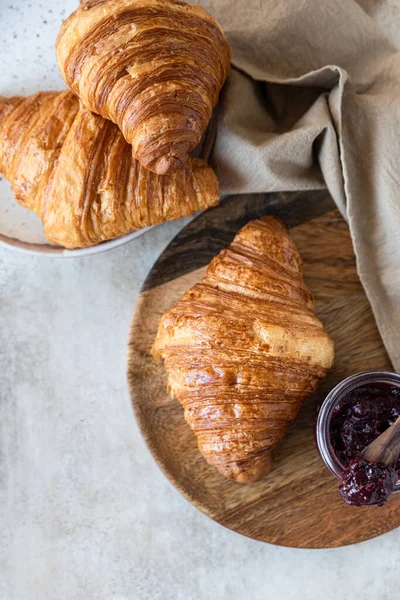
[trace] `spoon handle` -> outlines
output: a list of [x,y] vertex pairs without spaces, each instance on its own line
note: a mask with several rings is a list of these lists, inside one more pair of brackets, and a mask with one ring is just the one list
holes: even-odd
[[361,454],[362,457],[372,462],[382,462],[389,466],[394,467],[396,465],[400,451],[400,417],[398,417],[394,424],[367,446]]

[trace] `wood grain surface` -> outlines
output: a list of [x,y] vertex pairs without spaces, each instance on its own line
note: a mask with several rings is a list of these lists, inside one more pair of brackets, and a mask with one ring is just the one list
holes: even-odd
[[[259,540],[286,546],[304,548],[330,548],[362,541],[389,531],[400,525],[400,493],[393,496],[384,508],[351,508],[344,504],[338,493],[338,482],[324,466],[314,444],[314,426],[318,408],[329,390],[339,381],[350,374],[370,369],[392,369],[375,324],[371,310],[357,275],[355,259],[348,228],[326,191],[301,193],[258,195],[230,197],[219,206],[200,215],[183,230],[160,256],[147,278],[133,314],[128,344],[128,380],[134,409],[142,432],[156,461],[169,479],[188,500],[210,517],[230,529]],[[306,400],[299,415],[275,450],[272,471],[262,481],[249,485],[238,484],[224,479],[215,468],[207,464],[198,451],[195,436],[185,422],[181,406],[165,392],[167,377],[162,365],[156,365],[149,354],[162,313],[176,302],[189,287],[199,281],[212,257],[230,243],[236,233],[247,221],[265,214],[278,214],[289,227],[304,261],[305,280],[315,297],[317,314],[336,343],[335,365],[313,396]]]

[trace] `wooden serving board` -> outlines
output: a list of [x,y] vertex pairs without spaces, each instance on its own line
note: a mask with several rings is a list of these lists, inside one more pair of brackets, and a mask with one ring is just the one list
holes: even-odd
[[[183,229],[157,260],[145,283],[133,315],[128,345],[128,377],[133,406],[142,432],[155,459],[167,477],[186,498],[211,518],[230,529],[256,539],[279,545],[302,548],[330,548],[363,541],[388,531],[400,525],[400,494],[395,494],[384,508],[352,508],[345,505],[338,493],[338,483],[323,464],[314,443],[314,426],[318,408],[329,390],[339,381],[350,374],[370,369],[392,369],[378,332],[370,307],[357,275],[355,258],[348,228],[326,191],[301,193],[237,196],[225,200],[221,205],[202,214]],[[299,415],[275,450],[272,472],[261,481],[250,485],[238,484],[224,479],[213,467],[208,465],[198,451],[195,437],[186,423],[181,406],[166,393],[166,374],[162,365],[156,365],[149,354],[162,313],[176,302],[189,287],[199,281],[212,257],[229,244],[238,230],[249,220],[267,214],[275,214],[281,217],[290,229],[304,262],[305,280],[315,297],[317,313],[335,342],[336,354],[334,366],[315,394],[305,402]]]

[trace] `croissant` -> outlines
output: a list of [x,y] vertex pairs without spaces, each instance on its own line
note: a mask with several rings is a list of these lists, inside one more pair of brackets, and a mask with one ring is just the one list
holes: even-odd
[[121,236],[136,229],[180,218],[218,203],[219,196],[217,179],[211,168],[202,159],[189,159],[184,168],[170,175],[160,176],[148,171],[133,159],[130,148],[116,125],[80,107],[79,100],[71,91],[63,92],[41,92],[27,98],[18,97],[8,98],[0,97],[0,173],[10,181],[17,200],[25,207],[36,212],[42,218],[45,234],[49,241],[70,248],[84,247]]
[[189,290],[177,304],[163,315],[152,351],[156,360],[163,359],[168,375],[168,388],[184,407],[185,418],[197,437],[199,449],[209,464],[215,465],[222,475],[238,482],[251,482],[258,479],[271,468],[271,451],[284,434],[288,425],[297,415],[304,399],[312,392],[333,362],[333,343],[313,311],[313,299],[303,280],[301,258],[283,223],[273,216],[250,222],[238,233],[230,247],[222,251],[210,264],[202,281]]
[[188,159],[188,153],[199,144],[230,68],[231,51],[218,22],[199,6],[189,5],[179,0],[84,0],[79,7],[63,24],[56,43],[59,68],[67,84],[79,97],[85,107],[116,123],[132,147],[133,156],[147,168],[159,174],[169,173],[182,165]]

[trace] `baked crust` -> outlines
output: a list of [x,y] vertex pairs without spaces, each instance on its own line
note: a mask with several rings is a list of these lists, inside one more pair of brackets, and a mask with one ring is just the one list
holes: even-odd
[[304,399],[314,391],[318,382],[332,365],[334,354],[333,343],[313,311],[313,299],[303,280],[301,258],[283,223],[273,216],[250,222],[238,233],[230,247],[222,251],[210,264],[203,280],[188,291],[180,301],[162,317],[152,352],[156,360],[163,358],[168,375],[168,388],[184,407],[185,418],[197,437],[199,449],[209,463],[216,466],[225,477],[240,482],[250,482],[258,479],[271,468],[271,451],[284,434],[289,423],[296,417]]
[[180,218],[219,203],[219,192],[217,179],[211,167],[203,160],[189,158],[184,167],[169,175],[160,176],[147,170],[132,157],[131,149],[116,125],[81,107],[77,98],[71,91],[61,92],[41,92],[27,98],[18,97],[8,98],[0,97],[0,173],[11,182],[14,193],[19,203],[37,213],[43,221],[45,235],[50,242],[69,248],[88,247],[126,234],[141,228]]
[[218,22],[201,7],[176,0],[90,0],[82,3],[63,24],[56,43],[59,68],[67,84],[79,97],[85,107],[116,123],[132,147],[133,156],[149,169],[159,174],[171,172],[182,166],[188,157],[188,153],[198,145],[211,117],[211,113],[230,68],[231,51]]

